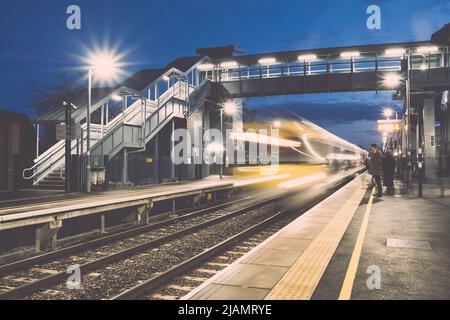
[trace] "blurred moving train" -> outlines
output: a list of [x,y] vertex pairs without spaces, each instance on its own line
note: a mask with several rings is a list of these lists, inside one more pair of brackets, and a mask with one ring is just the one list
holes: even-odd
[[[276,120],[271,119],[267,120],[246,122],[244,126],[244,133],[240,134],[235,134],[234,139],[244,141],[246,153],[246,165],[230,165],[227,172],[234,175],[255,174],[261,174],[263,170],[267,170],[270,165],[264,165],[259,161],[253,163],[249,160],[250,154],[250,143],[255,142],[267,144],[265,148],[270,155],[273,145],[276,145],[279,166],[277,166],[278,173],[281,171],[295,171],[306,166],[313,167],[321,166],[326,168],[327,173],[332,173],[362,166],[369,153],[358,146],[347,141],[311,122],[296,115],[290,116],[277,117]],[[270,133],[274,130],[278,130],[278,138],[270,140]]]

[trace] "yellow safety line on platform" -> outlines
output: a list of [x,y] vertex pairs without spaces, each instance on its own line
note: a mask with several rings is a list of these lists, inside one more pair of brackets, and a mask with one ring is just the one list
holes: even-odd
[[265,298],[267,300],[305,300],[311,298],[337,247],[356,211],[366,191],[367,190],[359,187],[357,189],[320,233],[316,238],[298,259],[292,267],[276,285]]
[[339,296],[338,300],[350,300],[351,295],[356,274],[362,250],[364,240],[367,229],[373,201],[374,197],[372,193],[368,202],[365,213],[358,236],[355,245],[351,258]]

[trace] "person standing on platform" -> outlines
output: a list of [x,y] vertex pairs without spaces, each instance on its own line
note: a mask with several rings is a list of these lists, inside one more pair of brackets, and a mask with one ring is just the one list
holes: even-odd
[[396,161],[390,151],[386,151],[383,161],[383,167],[384,177],[383,175],[384,184],[387,188],[386,193],[390,195],[394,195],[394,178],[396,165]]
[[382,189],[381,178],[384,174],[383,169],[383,157],[382,153],[378,150],[378,146],[375,144],[371,144],[370,150],[369,165],[369,173],[373,175],[373,179],[375,182],[377,190],[376,197],[382,197]]

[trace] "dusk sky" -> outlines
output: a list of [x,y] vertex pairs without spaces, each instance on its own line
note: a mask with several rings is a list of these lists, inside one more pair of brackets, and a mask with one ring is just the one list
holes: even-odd
[[[51,81],[53,73],[63,71],[72,72],[82,64],[75,58],[84,54],[83,48],[108,43],[126,52],[126,71],[130,74],[140,69],[162,67],[177,57],[195,54],[195,49],[201,47],[235,44],[249,53],[377,43],[429,40],[432,33],[447,23],[450,16],[450,1],[396,0],[373,1],[357,0],[304,1],[296,0],[230,0],[226,1],[210,0],[132,0],[126,1],[104,0],[0,0],[0,11],[2,15],[0,22],[0,108],[26,113],[33,119],[33,111],[27,107],[31,82],[44,83]],[[254,107],[268,106],[293,110],[302,116],[321,125],[352,142],[365,145],[379,138],[375,131],[375,121],[384,105],[396,106],[390,98],[391,92],[377,93],[355,93],[310,95],[251,99],[248,103]],[[66,9],[71,3],[80,6],[82,15],[81,30],[73,31],[66,29]],[[381,8],[381,30],[369,30],[366,26],[366,9],[371,4],[378,4]]]

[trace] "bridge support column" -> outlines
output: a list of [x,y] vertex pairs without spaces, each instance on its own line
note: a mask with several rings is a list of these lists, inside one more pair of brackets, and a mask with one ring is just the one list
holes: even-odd
[[435,123],[435,108],[434,99],[424,99],[423,104],[423,117],[424,139],[424,150],[423,150],[425,157],[425,176],[428,178],[436,178],[436,158]]
[[444,118],[442,122],[441,123],[441,127],[443,128],[441,136],[441,141],[440,162],[440,167],[441,171],[445,174],[449,174],[450,172],[450,110],[448,106],[447,109],[443,116]]
[[153,202],[148,203],[150,204],[143,205],[137,208],[137,220],[138,224],[148,224],[149,222],[149,216],[150,212],[153,207]]
[[128,178],[128,173],[127,175],[128,167],[128,156],[126,148],[124,148],[123,151],[123,159],[122,176],[122,182],[125,183],[127,182]]
[[155,139],[154,146],[154,160],[155,178],[157,183],[160,183],[159,164],[159,133],[157,133],[154,139]]
[[199,194],[201,195],[197,195],[193,196],[193,206],[195,207],[201,204],[202,201],[204,197],[204,194]]
[[[178,180],[178,177],[176,177],[175,169],[175,165],[171,158],[171,180]],[[171,128],[171,137],[173,137],[175,129],[175,121],[176,120],[172,119]],[[171,147],[170,149],[171,155],[175,147],[175,141],[171,139]]]
[[417,121],[417,117],[413,117],[410,122],[410,126],[408,129],[408,136],[409,140],[408,153],[411,162],[414,163],[416,162],[417,151],[418,145],[418,141],[417,137],[418,133],[417,127],[418,127]]
[[62,225],[62,220],[56,220],[46,223],[36,228],[35,245],[35,249],[36,253],[40,253],[42,248],[48,247],[50,246],[54,249],[57,245],[57,232],[61,229]]
[[100,218],[100,222],[101,226],[100,228],[100,232],[102,235],[106,233],[106,218],[104,214],[102,214]]
[[153,208],[153,204],[154,203],[150,202],[149,203],[142,205],[141,205],[134,209],[129,213],[127,214],[123,220],[124,222],[128,222],[132,224],[138,224],[142,223],[147,224],[149,220],[149,213],[152,208]]

